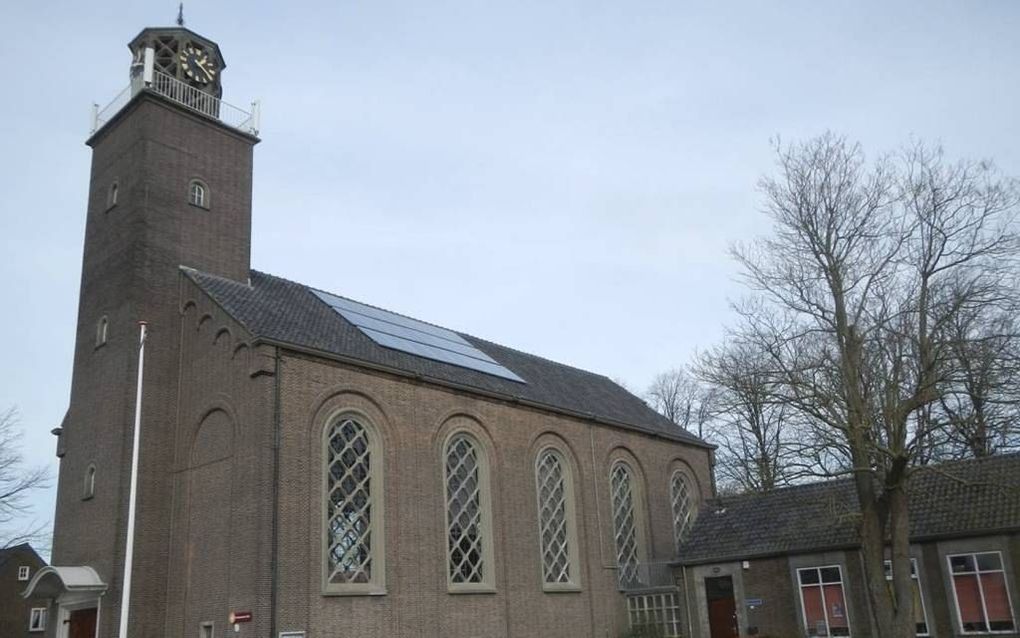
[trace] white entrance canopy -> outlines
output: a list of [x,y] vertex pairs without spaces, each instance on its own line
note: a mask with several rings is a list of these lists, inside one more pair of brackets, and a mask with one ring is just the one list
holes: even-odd
[[93,568],[86,566],[46,566],[38,571],[22,594],[24,598],[36,595],[53,598],[69,593],[92,593],[99,594],[105,591],[107,587]]

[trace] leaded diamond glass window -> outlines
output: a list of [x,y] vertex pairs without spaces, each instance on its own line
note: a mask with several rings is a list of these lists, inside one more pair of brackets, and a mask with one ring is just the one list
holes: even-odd
[[571,543],[569,523],[568,485],[566,478],[567,470],[562,456],[555,450],[547,449],[540,454],[537,462],[536,473],[538,494],[539,526],[543,575],[543,582],[547,584],[569,584],[573,581],[571,559]]
[[617,462],[613,467],[611,473],[611,495],[613,511],[614,534],[619,572],[620,585],[625,585],[636,580],[638,568],[638,551],[634,493],[631,468],[625,463]]
[[466,435],[458,434],[451,439],[446,448],[445,462],[448,552],[448,573],[451,584],[482,584],[487,582],[486,545],[486,527],[483,508],[489,506],[484,501],[483,470],[481,453],[475,441]]
[[675,544],[678,552],[681,544],[687,535],[693,522],[694,512],[694,496],[691,491],[687,480],[680,470],[673,472],[671,480],[671,497]]
[[373,581],[373,501],[372,494],[373,472],[369,434],[364,426],[352,418],[341,418],[334,422],[327,431],[326,467],[327,501],[326,543],[327,557],[327,585],[367,584]]

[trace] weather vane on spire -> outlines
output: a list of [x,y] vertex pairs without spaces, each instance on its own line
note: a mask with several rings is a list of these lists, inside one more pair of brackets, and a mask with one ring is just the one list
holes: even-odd
[[183,1],[179,5],[179,9],[177,19],[177,25],[183,27],[185,23],[183,13]]

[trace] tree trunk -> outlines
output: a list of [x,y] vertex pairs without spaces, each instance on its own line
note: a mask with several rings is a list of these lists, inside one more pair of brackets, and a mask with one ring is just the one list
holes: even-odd
[[[857,472],[856,487],[861,509],[860,533],[865,583],[872,615],[871,621],[878,638],[915,638],[913,585],[909,549],[909,518],[907,493],[904,478],[898,478],[892,487],[887,486],[882,494],[878,493],[879,487],[868,472]],[[887,580],[885,566],[887,546],[892,566],[892,581]]]

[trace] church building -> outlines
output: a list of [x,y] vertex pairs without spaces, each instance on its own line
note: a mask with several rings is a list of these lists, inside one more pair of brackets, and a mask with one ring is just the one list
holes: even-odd
[[240,109],[223,100],[225,59],[217,43],[181,26],[144,29],[130,41],[129,83],[121,97],[94,115],[91,169],[72,383],[67,416],[55,431],[60,468],[51,564],[34,573],[25,594],[46,600],[45,635],[52,638],[237,636],[241,638],[398,637],[610,637],[626,635],[633,623],[652,622],[666,635],[679,635],[682,606],[676,556],[698,505],[713,494],[711,445],[679,429],[608,378],[344,297],[342,270],[328,292],[255,270],[250,263],[253,152],[259,141],[258,108]]

